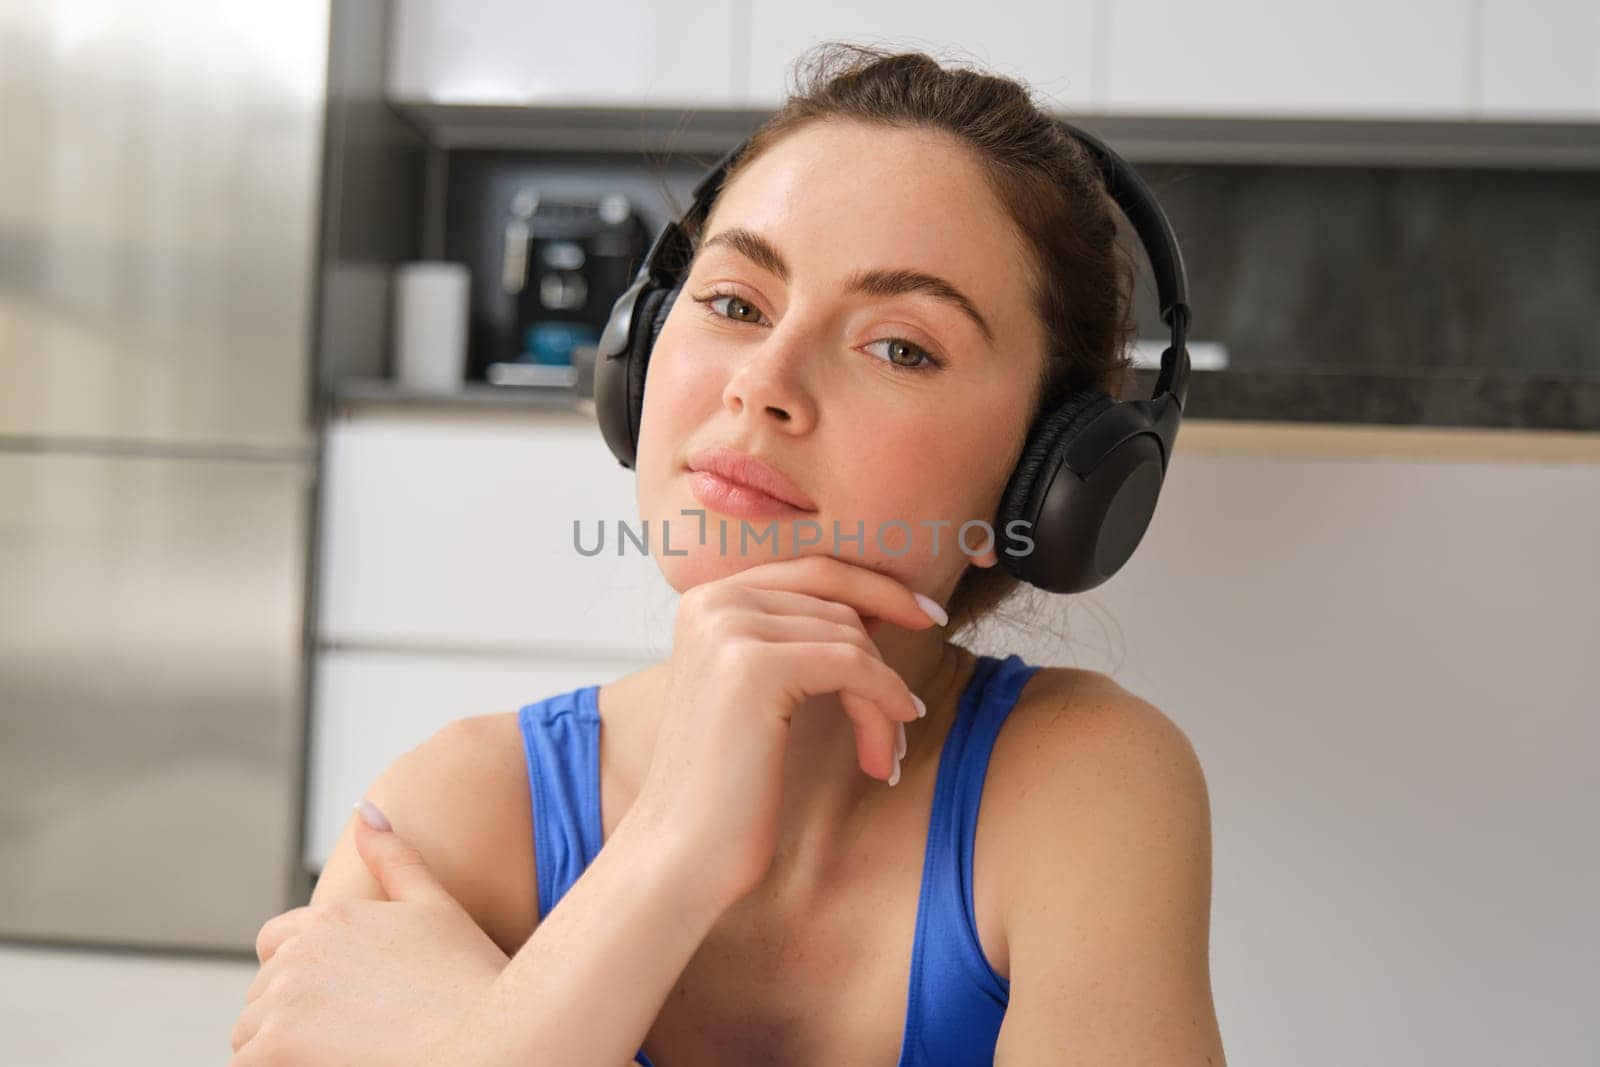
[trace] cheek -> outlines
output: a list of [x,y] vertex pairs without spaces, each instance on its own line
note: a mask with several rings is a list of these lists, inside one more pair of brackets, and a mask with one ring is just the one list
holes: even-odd
[[[842,534],[854,534],[861,520],[866,537],[859,549],[853,541],[843,543],[842,556],[880,562],[895,573],[908,573],[951,559],[959,526],[971,518],[993,523],[993,505],[1010,469],[1000,470],[1006,459],[1000,443],[970,427],[954,427],[921,419],[901,422],[880,420],[873,432],[853,436],[843,454],[854,457],[844,466],[849,472],[833,484],[835,510]],[[969,544],[981,547],[983,532],[975,528],[969,534]],[[948,523],[937,527],[937,549],[934,542],[936,522]]]
[[[670,319],[658,339],[648,371],[640,432],[640,451],[674,450],[682,447],[692,433],[719,408],[729,369],[715,348],[686,336],[680,339]],[[690,345],[696,345],[694,351],[687,350]]]
[[852,465],[854,476],[851,480],[863,505],[881,512],[888,508],[915,513],[896,516],[911,519],[919,517],[968,518],[980,511],[990,482],[1005,462],[1002,443],[969,415],[934,420],[920,414],[916,419],[859,421],[868,431],[856,436],[849,454],[862,458]]
[[[637,455],[635,490],[638,518],[648,522],[650,552],[668,583],[680,593],[695,585],[732,573],[748,565],[735,555],[721,556],[716,550],[716,527],[711,525],[707,546],[698,545],[700,522],[696,516],[682,514],[682,510],[702,507],[688,490],[683,451],[690,440],[714,416],[721,403],[723,381],[713,361],[682,358],[670,320],[658,340],[649,370]],[[664,554],[662,532],[669,523],[671,555]],[[629,553],[638,551],[630,544]]]
[[[647,483],[668,477],[683,459],[680,453],[696,429],[704,422],[720,403],[721,387],[714,367],[709,362],[684,359],[675,354],[675,345],[659,343],[649,368],[637,452],[641,496],[651,488]],[[661,341],[666,342],[669,327],[663,331]]]

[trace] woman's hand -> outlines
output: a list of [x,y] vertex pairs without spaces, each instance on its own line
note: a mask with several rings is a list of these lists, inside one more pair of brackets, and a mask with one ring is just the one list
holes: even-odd
[[389,899],[341,899],[328,904],[302,906],[273,917],[259,930],[256,947],[262,966],[246,995],[246,1005],[232,1032],[233,1067],[283,1064],[298,1067],[411,1067],[448,1062],[457,1053],[455,1023],[509,963],[507,957],[432,874],[417,851],[390,829],[378,830],[358,818],[354,828],[356,848]]
[[935,624],[912,590],[888,575],[821,554],[764,563],[686,590],[678,605],[660,729],[650,767],[628,816],[675,838],[689,865],[732,901],[755,887],[774,859],[790,717],[812,697],[820,715],[840,708],[853,722],[859,766],[866,774],[888,780],[894,772],[901,725],[922,715],[923,707],[896,672],[884,662],[862,619],[875,618],[912,630]]

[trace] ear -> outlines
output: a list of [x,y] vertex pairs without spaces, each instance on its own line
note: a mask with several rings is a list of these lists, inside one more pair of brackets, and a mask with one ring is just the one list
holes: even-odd
[[998,558],[996,550],[998,543],[998,531],[992,536],[988,537],[984,551],[977,554],[967,554],[968,561],[973,565],[986,569],[998,565]]

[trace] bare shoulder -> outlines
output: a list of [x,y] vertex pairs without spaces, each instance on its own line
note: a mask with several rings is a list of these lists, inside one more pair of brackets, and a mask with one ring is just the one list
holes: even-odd
[[1101,673],[1050,668],[1036,673],[998,736],[990,773],[999,772],[998,871],[1004,879],[998,898],[1012,990],[995,1054],[996,1064],[1038,1062],[1043,1051],[1071,1048],[1070,1063],[1225,1063],[1210,982],[1211,825],[1207,786],[1190,739],[1166,713]]
[[[364,794],[388,816],[396,831],[417,848],[442,883],[495,942],[510,956],[531,936],[536,922],[532,813],[524,746],[517,712],[500,712],[466,717],[449,722],[391,764]],[[354,849],[348,824],[320,876],[313,900],[333,895],[382,896]]]
[[1188,736],[1166,713],[1101,672],[1075,668],[1041,667],[1029,681],[995,743],[984,803],[996,803],[1007,862],[1036,853],[1042,840],[1088,840],[1106,832],[1121,832],[1136,808],[1157,820],[1183,819],[1186,831],[1209,847],[1209,796],[1199,759]]
[[1185,732],[1162,710],[1101,672],[1076,668],[1041,667],[1027,683],[995,746],[1006,745],[1006,765],[1021,764],[1032,770],[1069,771],[1083,764],[1102,761],[1118,749],[1138,762],[1140,753],[1152,761],[1152,769],[1163,760],[1194,753]]

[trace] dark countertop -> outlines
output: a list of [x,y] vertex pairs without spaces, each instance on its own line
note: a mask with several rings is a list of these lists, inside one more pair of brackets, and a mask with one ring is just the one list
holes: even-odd
[[589,398],[578,396],[572,389],[517,386],[496,386],[481,382],[465,382],[458,391],[446,393],[413,390],[387,379],[361,378],[341,381],[327,400],[335,408],[359,405],[384,404],[426,408],[501,408],[575,412],[584,410]]

